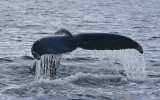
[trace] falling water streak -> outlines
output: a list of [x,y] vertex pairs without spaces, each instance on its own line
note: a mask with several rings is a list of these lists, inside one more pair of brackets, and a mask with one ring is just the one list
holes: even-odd
[[132,51],[132,53],[128,50],[127,49],[126,53],[123,53],[124,55],[125,56],[121,55],[122,60],[121,61],[121,62],[123,65],[126,72],[126,74],[127,76],[132,78],[134,79],[141,78],[145,78],[146,76],[147,75],[145,69],[146,71],[146,68],[143,54],[141,54],[137,51]]
[[[117,64],[112,64],[117,61],[118,61],[123,65],[125,73],[127,77],[135,79],[139,78],[141,79],[146,78],[146,68],[143,54],[140,54],[137,50],[131,49],[126,49],[128,50],[124,50],[110,51],[111,50],[103,52],[100,55],[100,57],[104,58],[104,56],[107,58],[107,56],[109,60],[109,64],[111,64],[113,68],[114,67],[117,68],[115,67],[116,65]],[[101,59],[100,59],[102,63],[106,64],[105,61],[106,59]]]
[[56,55],[48,54],[44,54],[46,55],[42,55],[40,60],[36,60],[36,80],[43,78],[46,78],[44,79],[49,78],[51,77],[49,76],[52,76],[56,74],[56,71],[60,63],[61,55]]

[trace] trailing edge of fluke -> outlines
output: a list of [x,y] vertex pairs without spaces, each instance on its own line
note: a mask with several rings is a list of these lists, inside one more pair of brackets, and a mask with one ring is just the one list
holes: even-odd
[[143,54],[143,50],[140,44],[139,44],[135,41],[127,37],[119,35],[114,34],[100,33],[81,33],[76,35],[72,35],[69,31],[65,29],[61,29],[54,33],[56,34],[55,36],[42,38],[34,42],[32,47],[31,50],[33,57],[39,60],[42,55],[47,54],[61,54],[73,51],[74,50],[78,47],[89,50],[113,50],[130,49],[135,49],[139,51],[139,52]]

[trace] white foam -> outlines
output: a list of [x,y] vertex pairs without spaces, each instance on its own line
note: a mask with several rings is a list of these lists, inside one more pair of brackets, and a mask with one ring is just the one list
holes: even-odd
[[86,78],[101,79],[111,79],[118,78],[122,78],[122,76],[118,75],[105,75],[99,74],[101,75],[95,74],[85,73],[79,72],[74,75],[68,76],[64,78],[58,78],[54,80],[44,79],[40,79],[37,81],[41,82],[45,82],[52,83],[56,84],[61,85],[68,83],[72,83],[72,82],[81,78]]

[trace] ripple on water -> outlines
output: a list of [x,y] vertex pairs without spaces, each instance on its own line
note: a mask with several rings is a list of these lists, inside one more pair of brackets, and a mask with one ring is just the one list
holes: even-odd
[[30,56],[22,56],[21,59],[28,60],[34,60],[34,58]]
[[11,60],[8,58],[0,58],[0,62],[13,62],[13,60]]

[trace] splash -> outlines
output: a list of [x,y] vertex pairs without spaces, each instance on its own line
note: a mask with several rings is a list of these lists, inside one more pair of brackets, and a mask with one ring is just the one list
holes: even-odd
[[56,55],[48,54],[44,54],[46,55],[42,55],[40,60],[36,60],[36,79],[44,78],[44,79],[54,76],[56,73],[56,71],[60,63],[61,55]]

